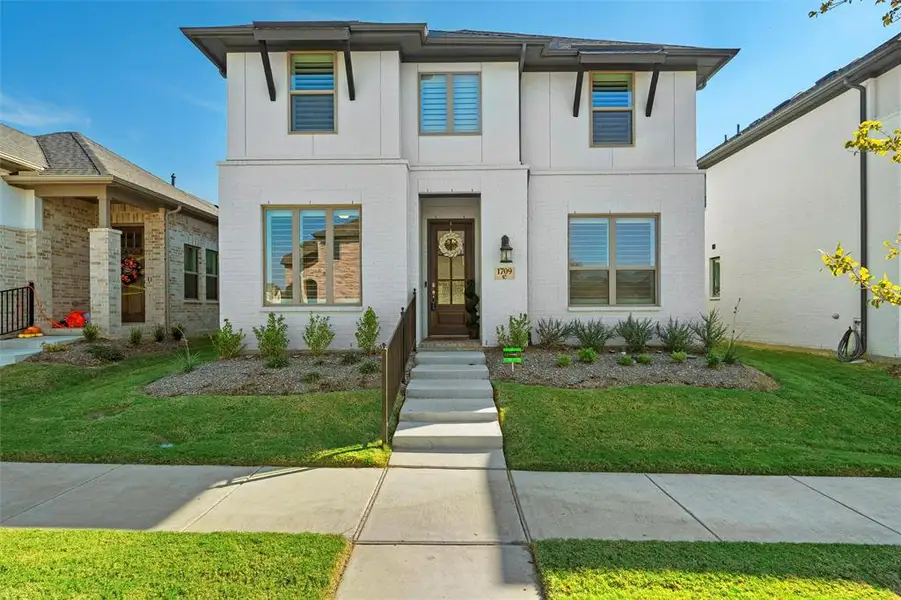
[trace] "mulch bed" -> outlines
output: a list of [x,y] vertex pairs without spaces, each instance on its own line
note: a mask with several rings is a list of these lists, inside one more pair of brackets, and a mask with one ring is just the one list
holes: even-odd
[[[381,382],[380,372],[365,374],[360,372],[360,366],[365,362],[375,362],[379,367],[378,357],[366,357],[356,352],[362,360],[355,364],[343,364],[342,359],[346,353],[330,353],[317,357],[307,354],[296,354],[290,357],[288,366],[276,369],[266,368],[260,356],[249,355],[200,365],[193,372],[175,374],[156,381],[145,387],[145,392],[152,396],[163,397],[183,395],[282,395],[378,388]],[[310,374],[319,373],[318,377]]]
[[[51,352],[46,350],[29,357],[24,361],[51,364],[65,364],[86,367],[98,367],[110,364],[110,362],[96,357],[89,352],[89,348],[93,346],[107,347],[119,351],[124,358],[173,353],[183,346],[183,342],[177,342],[168,337],[160,343],[146,338],[138,345],[132,345],[127,340],[111,339],[100,339],[94,342],[88,342],[84,340],[77,340],[67,345],[65,350]],[[44,336],[45,343],[54,343],[54,336]]]
[[[552,350],[530,346],[523,355],[522,364],[517,364],[511,374],[511,365],[503,363],[503,352],[499,349],[486,349],[486,360],[491,379],[495,381],[508,381],[523,384],[562,388],[598,388],[617,387],[642,384],[669,384],[762,391],[771,391],[779,387],[775,381],[764,373],[745,365],[721,365],[717,368],[708,368],[705,357],[692,357],[682,363],[673,363],[668,354],[652,352],[653,363],[649,365],[635,364],[631,366],[622,366],[616,363],[621,353],[604,351],[593,364],[579,363],[576,349]],[[568,353],[572,358],[572,365],[568,367],[557,367],[557,356]]]

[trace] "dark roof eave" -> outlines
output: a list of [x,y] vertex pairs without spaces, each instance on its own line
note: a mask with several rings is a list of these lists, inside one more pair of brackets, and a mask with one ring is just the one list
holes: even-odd
[[207,211],[184,203],[169,196],[154,191],[118,177],[112,177],[112,183],[116,185],[136,192],[152,198],[161,205],[175,208],[181,207],[181,211],[214,224],[218,224],[218,208]]

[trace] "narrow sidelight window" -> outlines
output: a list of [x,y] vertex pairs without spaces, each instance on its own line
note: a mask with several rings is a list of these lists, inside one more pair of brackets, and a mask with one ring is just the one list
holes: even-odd
[[191,245],[184,245],[184,298],[198,300],[199,296],[199,248]]
[[600,73],[596,72],[591,74],[591,145],[596,147],[611,146],[628,146],[633,144],[633,75],[629,73]]
[[715,257],[710,259],[710,298],[720,298],[721,278],[721,272],[720,257]]
[[452,134],[477,134],[481,132],[480,113],[480,73],[421,73],[420,78],[420,133],[424,135],[433,134],[447,135]]
[[205,296],[206,300],[214,301],[218,301],[218,281],[219,275],[218,252],[213,250],[207,249],[205,252],[205,271],[206,275],[205,282]]
[[290,103],[291,131],[301,133],[335,133],[335,53],[293,53],[289,55],[290,83]]

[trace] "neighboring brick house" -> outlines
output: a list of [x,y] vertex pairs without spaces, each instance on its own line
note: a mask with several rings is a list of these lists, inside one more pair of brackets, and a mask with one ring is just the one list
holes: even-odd
[[[81,134],[69,132],[47,134],[33,137],[0,123],[0,289],[7,290],[33,284],[37,301],[36,324],[49,327],[48,317],[59,322],[73,311],[84,311],[108,335],[120,335],[133,326],[183,323],[189,332],[209,331],[218,327],[218,208],[163,181]],[[131,257],[142,267],[138,280],[126,286],[121,279],[123,258]],[[12,314],[22,308],[17,305],[3,305],[2,333],[11,333]]]

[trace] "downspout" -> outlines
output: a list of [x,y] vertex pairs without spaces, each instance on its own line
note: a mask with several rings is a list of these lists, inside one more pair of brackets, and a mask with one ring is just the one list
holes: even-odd
[[[860,151],[859,156],[860,238],[860,261],[862,265],[868,266],[868,215],[867,208],[868,186],[867,153]],[[862,351],[866,352],[868,335],[868,290],[862,287],[860,291],[861,346]],[[858,84],[852,84],[846,79],[842,82],[847,88],[859,90],[859,122],[861,123],[867,120],[867,90],[865,86]]]
[[173,210],[165,209],[163,227],[164,225],[164,234],[163,238],[164,248],[164,269],[165,273],[164,284],[164,292],[165,296],[164,309],[164,321],[167,332],[170,327],[170,302],[169,283],[170,279],[169,264],[169,235],[168,216],[178,214],[183,208],[180,204]]

